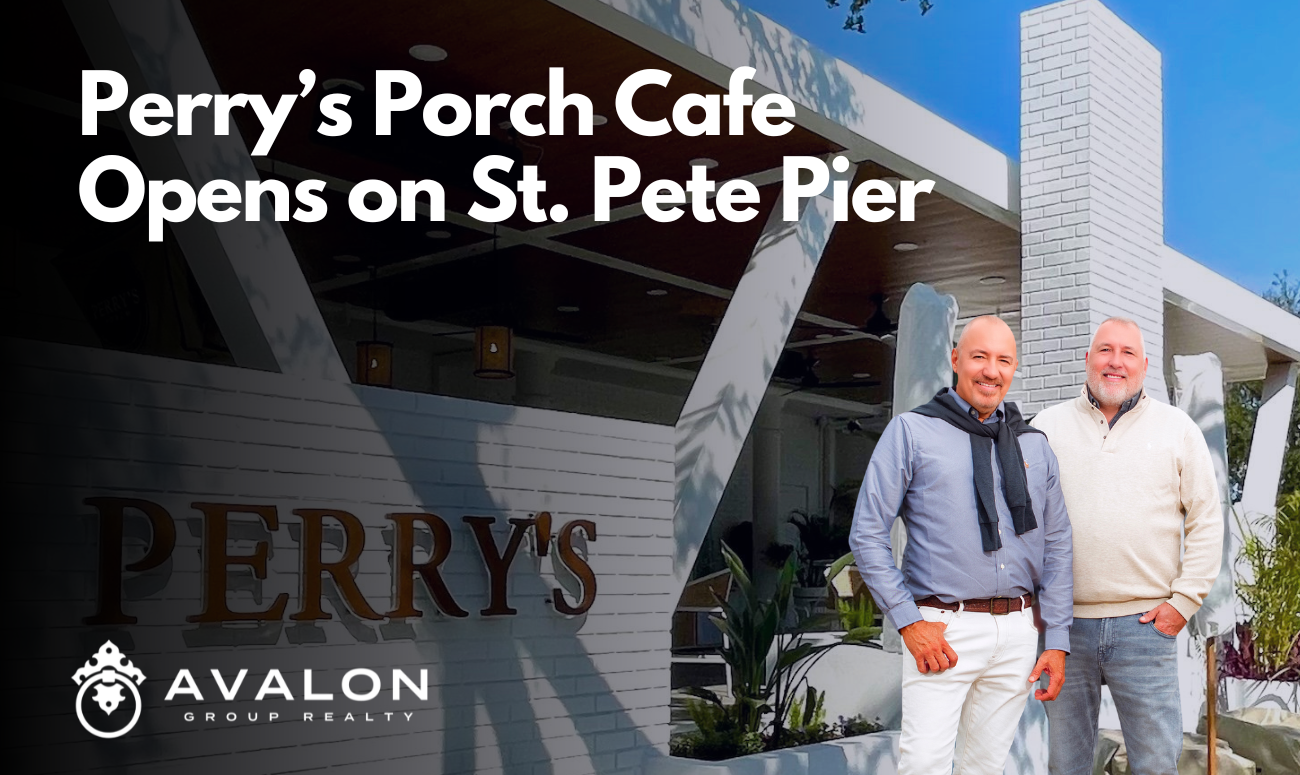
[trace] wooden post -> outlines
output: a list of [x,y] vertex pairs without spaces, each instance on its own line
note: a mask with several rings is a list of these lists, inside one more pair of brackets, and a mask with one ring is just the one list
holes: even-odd
[[1207,775],[1217,775],[1218,771],[1217,762],[1217,670],[1216,637],[1210,637],[1206,639],[1207,684],[1206,709],[1207,763]]

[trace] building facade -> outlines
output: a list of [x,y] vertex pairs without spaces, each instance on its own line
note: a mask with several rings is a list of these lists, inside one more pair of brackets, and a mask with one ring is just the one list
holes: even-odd
[[[752,558],[788,536],[791,510],[826,512],[837,487],[861,478],[877,433],[896,410],[902,299],[918,283],[952,297],[958,325],[979,314],[1000,314],[1020,333],[1022,364],[1014,394],[1029,414],[1078,391],[1091,330],[1114,313],[1137,318],[1147,335],[1150,392],[1166,401],[1179,384],[1175,356],[1215,353],[1225,380],[1266,379],[1242,509],[1270,509],[1278,482],[1300,353],[1300,321],[1163,244],[1161,55],[1098,0],[1068,0],[1023,14],[1021,157],[1010,158],[761,16],[723,0],[685,4],[631,0],[528,0],[502,19],[478,3],[313,8],[167,0],[52,6],[29,11],[14,45],[42,64],[5,96],[23,116],[32,167],[52,165],[11,230],[17,261],[6,333],[6,480],[21,548],[9,571],[24,632],[15,687],[26,708],[15,752],[27,772],[184,767],[260,772],[394,768],[440,772],[649,773],[664,765],[670,731],[671,615],[687,581],[719,567],[719,541],[747,524]],[[138,93],[291,93],[304,61],[324,80],[360,82],[380,67],[410,68],[431,85],[468,93],[545,91],[546,66],[565,66],[568,86],[611,114],[615,87],[630,71],[655,66],[673,74],[665,94],[724,92],[734,67],[755,67],[755,93],[779,92],[796,101],[795,130],[782,137],[640,139],[610,121],[591,138],[523,139],[505,127],[476,147],[323,144],[296,115],[268,156],[252,156],[256,125],[243,116],[234,134],[142,137],[126,131],[125,111],[91,138],[78,132],[80,69],[116,69]],[[133,159],[149,179],[326,180],[325,198],[339,209],[357,180],[463,175],[456,158],[496,150],[538,164],[574,216],[562,224],[482,224],[464,214],[470,199],[451,183],[445,223],[178,222],[163,245],[146,244],[137,223],[106,231],[67,199],[88,159],[111,152]],[[759,186],[763,216],[748,224],[653,223],[629,200],[608,223],[591,219],[590,163],[595,153],[629,155],[652,177],[682,177],[702,158]],[[834,222],[828,197],[802,200],[798,223],[782,221],[781,159],[786,155],[847,156],[847,179],[934,179],[913,223]],[[143,670],[140,722],[118,741],[86,735],[74,671],[108,640]],[[476,329],[510,328],[513,379],[483,379]],[[1013,757],[1019,772],[1044,772],[1042,708],[1030,706]],[[373,385],[368,344],[380,342],[391,369],[387,387]],[[1188,646],[1187,717],[1195,725],[1197,669]],[[858,691],[843,707],[891,713]],[[876,672],[885,692],[897,659]]]

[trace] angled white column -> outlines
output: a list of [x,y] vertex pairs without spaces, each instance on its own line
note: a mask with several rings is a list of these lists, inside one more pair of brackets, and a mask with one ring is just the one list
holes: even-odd
[[1223,374],[1220,359],[1213,352],[1193,355],[1174,355],[1170,360],[1176,405],[1190,416],[1202,431],[1213,459],[1221,507],[1225,516],[1222,564],[1214,585],[1202,606],[1192,618],[1179,638],[1178,663],[1182,715],[1186,726],[1203,713],[1206,691],[1203,642],[1206,637],[1231,634],[1236,620],[1233,584],[1231,522],[1227,465],[1227,450]]
[[901,305],[896,336],[892,415],[896,417],[930,401],[938,391],[952,384],[951,354],[959,310],[956,298],[949,294],[940,294],[928,285],[916,282],[907,290]]
[[[196,215],[170,226],[238,365],[310,378],[348,381],[349,377],[280,224],[268,219],[251,223],[239,218],[219,225]],[[177,94],[222,93],[181,0],[112,1],[66,2],[66,7],[94,67],[120,72],[130,87],[130,97],[118,114],[146,179],[182,179],[197,189],[210,180],[223,179],[237,184],[260,177],[237,129],[224,137],[214,135],[209,111],[197,111],[191,136],[143,137],[130,129],[127,113],[133,97],[152,91],[175,102]],[[271,211],[269,199],[263,198],[262,213]],[[309,105],[297,104],[295,110],[309,109]],[[274,102],[279,95],[263,95]]]
[[[834,226],[832,203],[825,195],[802,200],[798,223],[785,222],[781,217],[785,191],[772,210],[676,423],[675,577],[685,585],[766,390]],[[850,165],[845,173],[831,173],[831,180],[852,180],[857,165]]]
[[1268,367],[1263,387],[1262,400],[1256,419],[1241,501],[1238,510],[1244,518],[1253,519],[1264,514],[1270,514],[1275,510],[1282,468],[1300,364],[1292,363],[1271,363]]
[[[911,286],[904,297],[900,311],[896,344],[892,410],[894,418],[930,401],[938,391],[952,384],[951,354],[959,305],[952,295],[940,294],[927,284],[917,283]],[[896,566],[901,567],[907,540],[906,526],[902,520],[897,520],[891,529],[890,538]],[[886,651],[901,653],[903,649],[901,638],[891,622],[885,616],[881,642]]]
[[1230,526],[1226,428],[1224,409],[1224,383],[1220,359],[1213,352],[1194,355],[1174,355],[1172,359],[1176,404],[1194,420],[1204,435],[1214,463],[1217,486],[1224,515],[1224,536],[1222,564],[1214,586],[1202,606],[1193,617],[1189,627],[1202,637],[1231,632],[1235,619],[1233,600]]

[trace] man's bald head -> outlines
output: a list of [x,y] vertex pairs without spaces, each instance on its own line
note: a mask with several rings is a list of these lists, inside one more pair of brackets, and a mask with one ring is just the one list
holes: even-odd
[[973,337],[979,337],[990,336],[1002,338],[1004,342],[1009,341],[1011,351],[1015,353],[1017,346],[1014,334],[1008,325],[1001,319],[992,315],[984,315],[971,319],[963,329],[956,346],[959,351],[963,348],[963,343],[967,343]]
[[956,393],[979,412],[981,420],[985,419],[997,409],[1010,387],[1017,364],[1015,337],[1009,326],[999,318],[992,316],[980,316],[970,321],[965,327],[951,355],[953,369],[957,376]]

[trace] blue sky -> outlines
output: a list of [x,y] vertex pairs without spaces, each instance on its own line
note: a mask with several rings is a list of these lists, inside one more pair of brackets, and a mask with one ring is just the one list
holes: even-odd
[[[1277,270],[1300,276],[1300,1],[1243,2],[1196,0],[1104,0],[1108,6],[1162,52],[1164,69],[1165,165],[1165,239],[1168,244],[1255,292],[1265,291]],[[1019,12],[1046,3],[1041,0],[933,0],[934,8],[922,18],[915,0],[874,0],[867,9],[865,35],[841,30],[844,8],[828,9],[822,0],[741,0],[747,4],[1011,156],[1018,159],[1019,115]]]

